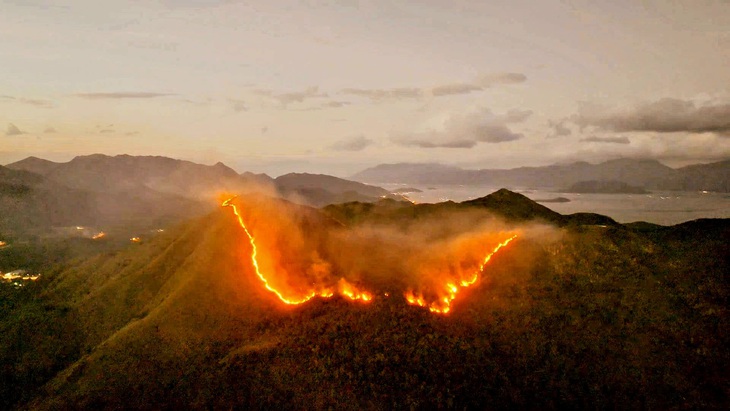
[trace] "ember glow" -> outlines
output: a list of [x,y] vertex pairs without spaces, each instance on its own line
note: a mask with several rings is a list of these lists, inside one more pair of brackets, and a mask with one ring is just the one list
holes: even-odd
[[477,269],[470,277],[459,279],[459,281],[449,280],[443,285],[441,290],[437,294],[438,298],[433,301],[427,301],[421,293],[417,293],[413,290],[409,290],[403,295],[409,304],[427,308],[432,312],[442,314],[447,314],[451,309],[451,303],[455,298],[460,289],[469,287],[477,283],[479,277],[487,263],[491,260],[492,256],[502,248],[506,246],[518,236],[515,234],[500,243],[485,256]]
[[136,243],[142,242],[140,241],[142,240],[138,237],[134,237],[130,238],[130,241]]
[[103,232],[100,232],[93,236],[92,235],[92,239],[94,239],[94,240],[102,238],[106,236],[107,235]]

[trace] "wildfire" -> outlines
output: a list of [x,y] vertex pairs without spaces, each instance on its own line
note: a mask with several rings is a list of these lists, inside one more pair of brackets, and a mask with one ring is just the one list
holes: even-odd
[[3,241],[0,241],[0,248],[1,248],[7,245],[7,242]]
[[106,236],[106,235],[103,231],[96,234],[97,235],[92,236],[92,240],[93,238],[94,240],[102,238]]
[[341,278],[338,284],[340,294],[352,300],[360,300],[364,302],[368,302],[372,300],[373,295],[365,291],[360,291],[353,285],[348,282],[343,278]]
[[290,305],[302,304],[317,296],[328,298],[332,296],[333,292],[330,290],[313,291],[302,297],[286,297],[279,291],[272,286],[265,275],[261,272],[257,257],[258,252],[255,239],[248,229],[244,222],[242,217],[239,212],[237,206],[231,202],[238,196],[234,196],[226,200],[222,204],[223,207],[231,207],[238,220],[239,224],[243,229],[249,240],[249,242],[252,248],[251,259],[252,264],[258,277],[264,285],[267,290],[273,293],[283,302]]
[[480,264],[478,270],[476,270],[470,278],[462,280],[458,282],[452,281],[447,282],[443,287],[440,297],[435,301],[427,302],[422,294],[409,290],[404,295],[407,302],[412,305],[417,305],[428,309],[432,312],[442,314],[447,314],[451,308],[451,303],[455,298],[460,288],[466,288],[475,284],[487,263],[491,260],[492,256],[502,248],[506,246],[518,236],[516,234],[511,237],[498,244],[493,250],[486,255]]
[[[303,296],[288,296],[273,286],[265,274],[261,271],[258,260],[258,251],[255,239],[244,222],[242,217],[237,207],[231,202],[238,196],[234,196],[222,202],[222,207],[231,207],[238,221],[248,238],[252,248],[251,257],[251,262],[255,270],[257,276],[267,290],[273,293],[285,304],[294,305],[302,304],[310,300],[315,297],[329,298],[335,295],[334,288],[322,287],[311,291],[307,294]],[[369,302],[373,298],[372,294],[365,291],[359,290],[356,286],[341,278],[337,284],[337,292],[341,295],[352,300],[358,300],[364,302]]]
[[136,243],[142,242],[141,241],[140,237],[133,237],[129,239],[131,240],[129,241]]
[[[237,219],[240,226],[248,238],[251,248],[250,260],[256,274],[266,290],[274,294],[282,302],[289,305],[295,305],[302,304],[316,297],[329,298],[337,294],[345,298],[366,303],[374,300],[374,294],[359,288],[343,278],[329,286],[315,286],[304,294],[281,289],[272,283],[273,275],[262,271],[259,261],[259,251],[255,238],[244,221],[239,209],[233,202],[237,195],[226,200],[221,203],[221,207],[230,207]],[[450,279],[444,282],[435,293],[438,297],[430,302],[422,293],[411,290],[406,291],[404,295],[406,300],[409,304],[424,307],[435,313],[446,314],[450,312],[452,303],[461,289],[469,287],[477,283],[481,272],[495,254],[518,236],[514,234],[497,245],[483,257],[477,268],[471,275],[456,279]],[[388,293],[383,294],[388,297]]]

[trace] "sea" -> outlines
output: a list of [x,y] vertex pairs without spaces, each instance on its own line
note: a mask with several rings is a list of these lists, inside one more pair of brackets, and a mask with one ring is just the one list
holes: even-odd
[[[570,214],[580,212],[590,212],[608,216],[620,223],[627,223],[641,221],[662,225],[673,225],[701,218],[730,218],[730,194],[699,191],[684,192],[674,191],[654,191],[648,194],[587,194],[567,193],[548,189],[516,188],[510,190],[520,193],[561,214]],[[415,188],[422,191],[402,193],[415,203],[434,203],[448,201],[459,202],[479,198],[496,191],[502,187],[463,185],[420,185],[388,183],[376,185],[389,190],[401,190],[405,188]],[[568,202],[542,202],[559,197],[571,200]]]

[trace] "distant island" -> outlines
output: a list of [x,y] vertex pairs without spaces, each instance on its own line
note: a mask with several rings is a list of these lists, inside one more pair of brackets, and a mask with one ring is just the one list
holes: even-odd
[[621,181],[611,180],[590,180],[586,181],[581,181],[573,184],[569,187],[560,191],[570,193],[590,193],[613,194],[646,194],[650,193],[641,187],[630,185]]
[[570,199],[563,197],[554,197],[556,198],[544,199],[538,199],[534,200],[535,202],[542,203],[566,203],[571,201]]

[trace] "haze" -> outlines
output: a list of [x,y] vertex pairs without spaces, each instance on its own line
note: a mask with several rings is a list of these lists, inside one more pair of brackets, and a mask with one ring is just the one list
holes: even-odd
[[723,1],[622,1],[602,2],[452,1],[330,1],[286,2],[193,0],[146,2],[51,1],[0,1],[0,59],[3,69],[0,86],[0,165],[33,155],[59,162],[90,153],[170,156],[209,164],[222,161],[239,171],[266,172],[275,176],[294,170],[346,176],[382,162],[439,162],[469,168],[505,168],[579,160],[598,161],[621,157],[654,158],[672,167],[724,159],[730,155],[730,3]]

